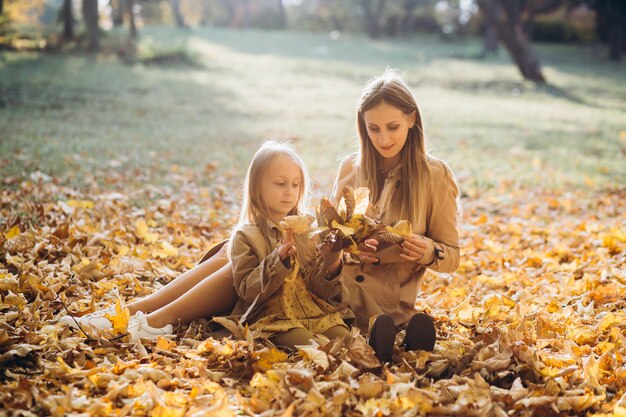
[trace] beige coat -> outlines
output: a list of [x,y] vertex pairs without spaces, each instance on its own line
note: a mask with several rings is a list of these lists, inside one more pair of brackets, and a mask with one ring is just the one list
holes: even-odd
[[[345,264],[343,270],[342,279],[350,294],[349,306],[356,317],[355,325],[367,332],[370,317],[383,313],[390,314],[397,326],[406,323],[415,312],[414,307],[416,301],[419,281],[425,273],[427,267],[415,262],[408,262],[399,257],[401,250],[398,246],[392,245],[377,252],[376,256],[381,260],[379,265]],[[452,272],[458,267],[460,246],[457,224],[457,203],[458,189],[449,168],[440,160],[430,159],[430,166],[432,174],[433,189],[437,196],[436,201],[430,201],[428,213],[421,213],[420,221],[414,226],[414,232],[421,235],[432,242],[442,252],[428,267],[437,272]],[[355,188],[362,185],[356,183],[356,169],[354,165],[357,156],[353,153],[342,160],[331,197],[333,204],[338,204],[344,186],[349,185]]]
[[[276,225],[270,224],[271,236],[265,236],[256,225],[247,225],[236,231],[230,246],[230,259],[232,264],[234,285],[239,298],[231,315],[241,315],[240,321],[244,322],[249,321],[258,313],[265,303],[282,285],[290,270],[286,268],[279,258],[278,251],[282,238],[282,234]],[[310,275],[304,277],[307,286],[312,293],[329,302],[337,308],[333,311],[345,310],[348,300],[347,290],[340,280],[341,274],[331,278],[326,270],[317,267]],[[293,235],[301,267],[305,265],[316,256],[315,243],[308,239],[308,235]]]

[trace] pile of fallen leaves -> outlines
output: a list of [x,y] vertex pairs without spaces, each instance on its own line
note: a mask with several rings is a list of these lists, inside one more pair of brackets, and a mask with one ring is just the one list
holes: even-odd
[[322,338],[289,356],[243,330],[240,340],[209,338],[205,319],[178,329],[177,337],[133,344],[121,340],[91,339],[56,322],[68,312],[82,314],[121,298],[127,301],[150,293],[193,266],[205,248],[226,235],[237,214],[230,184],[205,188],[198,187],[194,175],[183,171],[163,180],[174,185],[164,188],[109,190],[94,185],[87,190],[75,190],[39,173],[4,185],[0,199],[0,415],[102,415],[201,416],[267,415],[302,416],[472,415],[491,416],[524,415],[626,415],[626,190],[557,194],[547,191],[494,191],[464,200],[462,264],[455,274],[428,274],[423,281],[417,307],[435,316],[439,339],[433,352],[394,351],[394,362],[381,368],[363,338],[355,333],[345,340],[328,341]]

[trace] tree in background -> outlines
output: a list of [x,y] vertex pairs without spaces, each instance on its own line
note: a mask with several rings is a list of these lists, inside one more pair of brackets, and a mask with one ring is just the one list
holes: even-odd
[[92,52],[100,51],[100,38],[99,27],[98,0],[83,0],[82,6],[83,8],[83,16],[89,38],[89,43],[88,50]]
[[626,51],[626,1],[622,0],[591,0],[591,7],[595,8],[597,22],[596,27],[599,39],[609,44],[609,59],[615,61],[620,61],[624,52]]
[[278,16],[278,28],[281,29],[285,29],[287,25],[286,14],[283,2],[283,0],[277,0]]
[[180,5],[180,0],[170,0],[170,4],[176,23],[177,27],[187,29],[188,27],[185,21],[181,12]]
[[61,19],[63,24],[63,28],[62,39],[65,41],[70,41],[74,39],[74,27],[73,4],[72,0],[64,0],[61,11]]
[[369,37],[373,39],[379,38],[382,32],[383,18],[383,14],[385,7],[386,0],[359,0],[359,3],[364,13],[366,31]]
[[124,0],[110,0],[109,5],[111,9],[111,19],[114,27],[118,27],[123,26],[124,20],[124,11],[125,9],[124,4]]
[[128,15],[129,27],[129,36],[131,40],[136,40],[139,36],[136,24],[134,8],[135,4],[134,0],[124,0],[126,7],[126,14]]
[[561,0],[476,0],[487,24],[493,28],[498,38],[506,48],[524,78],[539,83],[545,83],[546,81],[541,70],[540,61],[531,48],[526,28],[528,21],[539,14],[554,10],[561,6]]

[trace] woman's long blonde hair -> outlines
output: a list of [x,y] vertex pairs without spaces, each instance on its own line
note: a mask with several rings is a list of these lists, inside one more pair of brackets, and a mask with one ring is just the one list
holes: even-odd
[[[401,220],[409,220],[416,228],[420,214],[428,210],[433,194],[430,165],[426,149],[425,139],[421,115],[415,99],[407,85],[394,70],[387,70],[383,74],[372,79],[365,86],[358,104],[356,124],[359,140],[359,154],[356,161],[357,169],[357,183],[368,187],[370,191],[370,198],[377,206],[381,213],[380,220],[388,224]],[[390,193],[382,193],[385,179],[380,169],[382,158],[373,145],[366,128],[364,113],[383,102],[400,110],[408,116],[415,112],[415,124],[409,129],[406,142],[401,152],[398,183]]]
[[235,230],[236,230],[247,224],[254,224],[261,228],[263,234],[267,236],[269,232],[269,228],[268,224],[271,217],[261,195],[262,187],[262,183],[272,162],[276,160],[279,156],[284,155],[294,162],[300,169],[303,181],[299,193],[297,205],[287,214],[292,215],[304,213],[304,208],[306,207],[310,182],[308,172],[304,163],[293,147],[288,143],[271,140],[263,143],[253,157],[248,168],[244,184],[243,197],[242,205],[239,220]]

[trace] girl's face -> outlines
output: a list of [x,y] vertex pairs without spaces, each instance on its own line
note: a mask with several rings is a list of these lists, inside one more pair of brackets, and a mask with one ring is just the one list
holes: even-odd
[[274,222],[279,222],[292,210],[297,206],[303,184],[303,177],[300,167],[288,157],[284,155],[279,155],[269,166],[263,178],[261,190],[261,198],[271,217]]
[[383,101],[363,113],[363,116],[368,135],[374,147],[383,159],[383,164],[389,168],[397,165],[400,160],[400,153],[406,143],[408,132],[415,122],[416,117],[416,113],[405,114],[403,111]]

